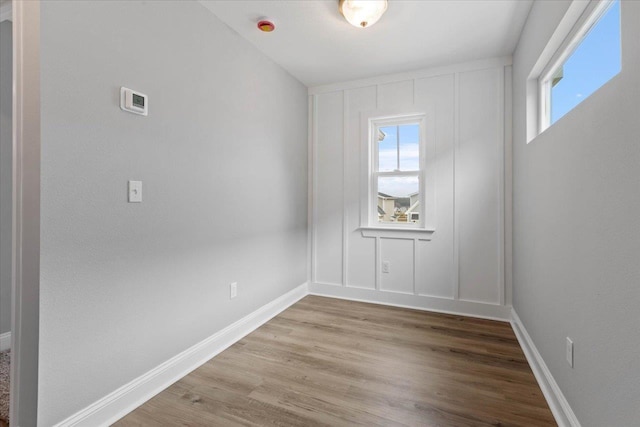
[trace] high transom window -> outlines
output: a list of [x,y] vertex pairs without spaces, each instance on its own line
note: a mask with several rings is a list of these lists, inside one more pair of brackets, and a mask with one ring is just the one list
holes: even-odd
[[563,48],[555,55],[553,60],[543,72],[540,81],[541,112],[540,131],[545,130],[587,98],[621,71],[621,45],[620,0],[595,2],[589,16],[575,31]]

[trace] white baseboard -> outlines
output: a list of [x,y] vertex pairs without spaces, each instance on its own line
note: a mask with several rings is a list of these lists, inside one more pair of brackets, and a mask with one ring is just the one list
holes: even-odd
[[118,420],[175,382],[203,364],[308,294],[308,285],[304,283],[286,294],[280,297],[165,362],[59,423],[55,427],[82,426],[107,426]]
[[532,369],[538,383],[557,422],[560,427],[581,427],[577,418],[552,375],[516,312],[512,308],[511,313],[511,323],[517,338]]
[[0,334],[0,351],[5,351],[10,349],[11,347],[11,332],[5,332],[7,333]]
[[339,286],[312,282],[309,286],[309,293],[315,295],[371,303],[428,311],[442,313],[467,316],[508,322],[511,318],[511,308],[507,306],[502,306],[469,301],[456,300],[409,294],[404,294],[367,289]]

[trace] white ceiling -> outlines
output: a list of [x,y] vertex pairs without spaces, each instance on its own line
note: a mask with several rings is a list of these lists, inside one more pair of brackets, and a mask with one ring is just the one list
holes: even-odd
[[[225,23],[308,86],[312,86],[475,60],[510,55],[514,50],[533,0],[389,0],[388,10],[378,23],[366,29],[352,27],[338,12],[338,0],[202,0],[203,4]],[[265,16],[277,25],[273,33],[261,33],[256,27],[257,21]]]

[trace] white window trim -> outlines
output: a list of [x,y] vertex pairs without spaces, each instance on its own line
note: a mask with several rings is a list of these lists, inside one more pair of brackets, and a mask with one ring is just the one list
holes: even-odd
[[539,126],[538,130],[538,134],[542,133],[551,126],[551,90],[552,76],[557,70],[579,46],[587,35],[604,14],[607,12],[615,0],[591,0],[566,37],[542,71],[538,80],[538,122]]
[[[413,235],[417,238],[424,239],[426,234],[432,234],[435,230],[435,214],[436,210],[435,191],[435,142],[434,115],[432,110],[417,112],[400,112],[396,110],[392,112],[376,110],[371,112],[365,112],[361,114],[361,151],[362,155],[361,172],[360,229],[365,237]],[[379,223],[377,215],[377,192],[377,176],[386,176],[385,172],[375,172],[377,159],[377,137],[374,133],[375,128],[386,123],[397,125],[416,123],[420,125],[420,170],[417,174],[421,182],[420,201],[420,222],[417,224],[388,223]],[[417,172],[394,172],[389,175],[408,175],[415,176]]]

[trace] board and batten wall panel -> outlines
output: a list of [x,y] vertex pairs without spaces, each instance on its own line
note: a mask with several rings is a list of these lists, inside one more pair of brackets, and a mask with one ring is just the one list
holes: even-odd
[[342,247],[343,243],[342,228],[343,206],[343,94],[339,92],[334,92],[318,98],[315,105],[317,122],[314,129],[315,135],[315,143],[314,150],[317,157],[317,164],[322,166],[315,169],[314,201],[315,227],[314,231],[315,279],[320,282],[334,284],[342,284]]
[[383,84],[378,85],[378,108],[387,110],[396,107],[405,107],[413,104],[414,96],[414,80],[405,81]]
[[452,73],[440,76],[415,80],[415,103],[419,110],[433,105],[435,113],[433,125],[436,129],[436,152],[435,161],[432,166],[436,169],[435,179],[436,187],[436,233],[431,241],[417,241],[416,252],[416,291],[419,295],[423,295],[451,299],[455,297],[454,250],[454,186],[453,173],[454,169],[455,103],[455,77]]
[[380,289],[383,291],[410,294],[414,294],[414,258],[413,254],[415,241],[410,239],[380,238],[380,245],[381,259],[390,265],[388,272],[382,270],[380,282]]
[[375,109],[377,104],[377,86],[369,86],[345,91],[345,106],[346,110],[345,119],[345,200],[345,232],[347,252],[346,265],[347,269],[346,284],[351,287],[375,289],[376,271],[376,238],[363,237],[358,229],[360,225],[360,183],[361,140],[360,136],[361,128],[360,116],[362,111],[367,111]]
[[[312,259],[314,273],[310,289],[314,293],[506,319],[509,313],[504,304],[503,224],[504,118],[504,74],[511,61],[508,57],[434,70],[424,70],[409,74],[390,76],[308,89],[314,106],[313,166],[316,192],[312,199],[314,252]],[[435,205],[427,207],[435,210],[435,232],[428,239],[409,233],[400,237],[382,236],[364,237],[360,228],[361,190],[365,172],[361,170],[362,152],[366,147],[363,133],[362,116],[377,111],[391,113],[424,112],[429,114],[428,144],[433,144],[435,156],[427,167],[433,168],[432,180],[426,184],[435,186]],[[389,273],[381,272],[384,261],[391,263]]]

